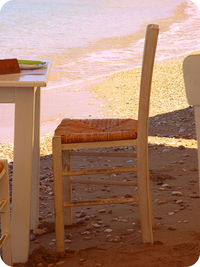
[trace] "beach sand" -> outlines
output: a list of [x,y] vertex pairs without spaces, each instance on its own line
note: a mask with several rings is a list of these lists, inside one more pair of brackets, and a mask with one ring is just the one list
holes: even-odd
[[[153,199],[153,207],[155,220],[154,235],[155,245],[143,244],[141,240],[141,235],[138,210],[138,204],[129,204],[78,208],[74,209],[75,224],[71,227],[67,227],[65,239],[66,249],[65,255],[59,255],[55,253],[55,240],[54,223],[52,157],[51,152],[51,134],[42,138],[40,188],[40,227],[31,234],[31,248],[32,254],[27,264],[18,264],[14,266],[36,266],[41,267],[46,266],[50,267],[54,266],[117,267],[139,267],[190,266],[196,262],[199,255],[200,223],[198,216],[200,207],[198,187],[197,146],[193,110],[187,103],[182,74],[182,59],[175,62],[171,61],[156,64],[153,79],[150,116],[149,143],[150,169]],[[135,69],[114,74],[98,84],[91,86],[91,90],[96,93],[100,99],[106,99],[105,104],[100,106],[106,117],[137,117],[137,105],[140,76],[140,69]],[[91,198],[127,196],[134,196],[137,192],[137,188],[125,188],[105,186],[83,186],[77,185],[74,190],[75,198],[80,200]],[[95,165],[99,167],[130,165],[134,161],[130,159],[114,158],[107,158],[101,159],[101,164],[99,158],[84,158],[76,157],[73,162],[74,168],[86,167],[91,168]],[[121,180],[129,180],[133,178],[134,174],[112,174],[111,178]],[[3,156],[10,152],[10,159],[12,159],[11,147],[4,145],[0,152]],[[12,178],[12,163],[10,163],[10,173]],[[127,147],[119,150],[127,151]]]

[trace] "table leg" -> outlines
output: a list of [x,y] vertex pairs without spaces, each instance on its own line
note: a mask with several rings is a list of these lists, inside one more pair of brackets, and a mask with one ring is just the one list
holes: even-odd
[[33,167],[32,182],[32,190],[31,211],[31,229],[36,229],[38,225],[39,221],[39,185],[40,165],[40,88],[36,88],[35,95],[35,117],[34,126],[35,124],[34,131],[34,136],[33,157],[33,163],[34,169]]
[[12,239],[12,243],[13,263],[26,262],[28,258],[29,250],[29,243],[30,221],[31,197],[32,176],[33,162],[34,131],[34,119],[35,97],[35,88],[17,88],[15,91],[15,125],[14,148],[14,167],[13,178],[12,201],[11,229]]
[[199,193],[200,191],[200,106],[194,106],[195,121],[196,127],[197,142],[198,146],[198,165],[199,181]]

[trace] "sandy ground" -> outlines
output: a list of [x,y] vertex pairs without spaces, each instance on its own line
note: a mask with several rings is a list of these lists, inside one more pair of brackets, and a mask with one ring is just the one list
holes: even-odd
[[[50,142],[51,136],[43,138],[42,147],[42,154],[47,155],[41,157],[40,195],[40,228],[31,233],[31,255],[28,263],[14,266],[36,266],[41,267],[46,266],[50,267],[57,266],[80,266],[93,267],[97,266],[110,267],[141,267],[145,266],[156,267],[174,266],[181,267],[190,266],[196,262],[199,255],[199,246],[200,234],[198,178],[195,127],[193,119],[193,109],[187,105],[183,83],[181,67],[181,61],[156,64],[155,69],[151,103],[149,141],[150,169],[155,223],[154,232],[155,245],[142,244],[138,208],[136,203],[117,205],[110,205],[80,208],[74,208],[74,227],[67,227],[65,233],[65,241],[66,251],[65,255],[59,255],[55,253],[55,239],[54,224],[52,159]],[[101,106],[107,117],[137,117],[137,107],[134,103],[138,96],[138,87],[140,76],[140,69],[114,74],[106,80],[91,87],[99,96],[106,99],[105,105]],[[74,200],[98,199],[105,196],[112,197],[137,195],[137,187],[129,188],[89,185],[77,185],[74,189]],[[86,168],[129,165],[134,164],[134,158],[89,158],[75,157],[73,163],[74,168]],[[123,174],[101,175],[102,179],[136,180],[135,174]],[[7,150],[12,159],[12,148],[5,144],[0,153]],[[127,148],[119,148],[119,153],[128,150]],[[10,171],[12,176],[12,163],[10,163]]]

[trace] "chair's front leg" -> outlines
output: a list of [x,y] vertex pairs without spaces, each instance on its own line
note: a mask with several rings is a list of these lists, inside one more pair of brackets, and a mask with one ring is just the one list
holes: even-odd
[[64,187],[62,172],[62,157],[61,142],[61,138],[56,136],[57,137],[53,137],[52,143],[53,157],[53,162],[54,180],[54,184],[55,204],[55,220],[56,240],[56,248],[57,252],[64,252],[64,233],[65,235],[64,228],[64,198],[63,193],[64,190],[63,185]]

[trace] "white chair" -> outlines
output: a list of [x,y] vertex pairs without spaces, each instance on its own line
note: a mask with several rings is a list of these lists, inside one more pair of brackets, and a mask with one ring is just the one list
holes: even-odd
[[[64,119],[57,128],[53,140],[53,158],[55,190],[56,237],[56,247],[59,252],[64,251],[64,209],[66,209],[67,216],[66,224],[70,225],[73,221],[72,214],[72,206],[95,205],[117,203],[129,203],[139,201],[140,218],[143,242],[153,243],[151,194],[149,178],[148,153],[148,121],[150,93],[155,54],[159,29],[158,25],[152,25],[147,26],[145,41],[141,79],[138,120],[130,119],[100,119],[76,120]],[[75,171],[71,170],[70,161],[70,157],[73,155],[72,150],[87,148],[114,147],[117,146],[137,146],[137,167],[124,167],[98,170],[81,170]],[[72,183],[89,184],[105,184],[123,186],[136,186],[133,181],[128,182],[94,179],[83,179],[77,178],[74,176],[104,173],[129,172],[137,171],[138,191],[139,197],[121,198],[113,198],[90,201],[72,201]]]
[[187,98],[190,105],[194,106],[194,110],[196,129],[198,148],[198,158],[199,178],[199,193],[200,191],[200,54],[195,54],[197,55],[190,55],[185,58],[183,64],[183,70],[186,93]]
[[10,201],[9,184],[8,165],[6,160],[4,160],[0,159],[0,204],[1,232],[0,243],[1,253],[3,260],[7,265],[11,266],[12,264],[11,241],[11,237],[10,232],[11,234],[10,225]]

